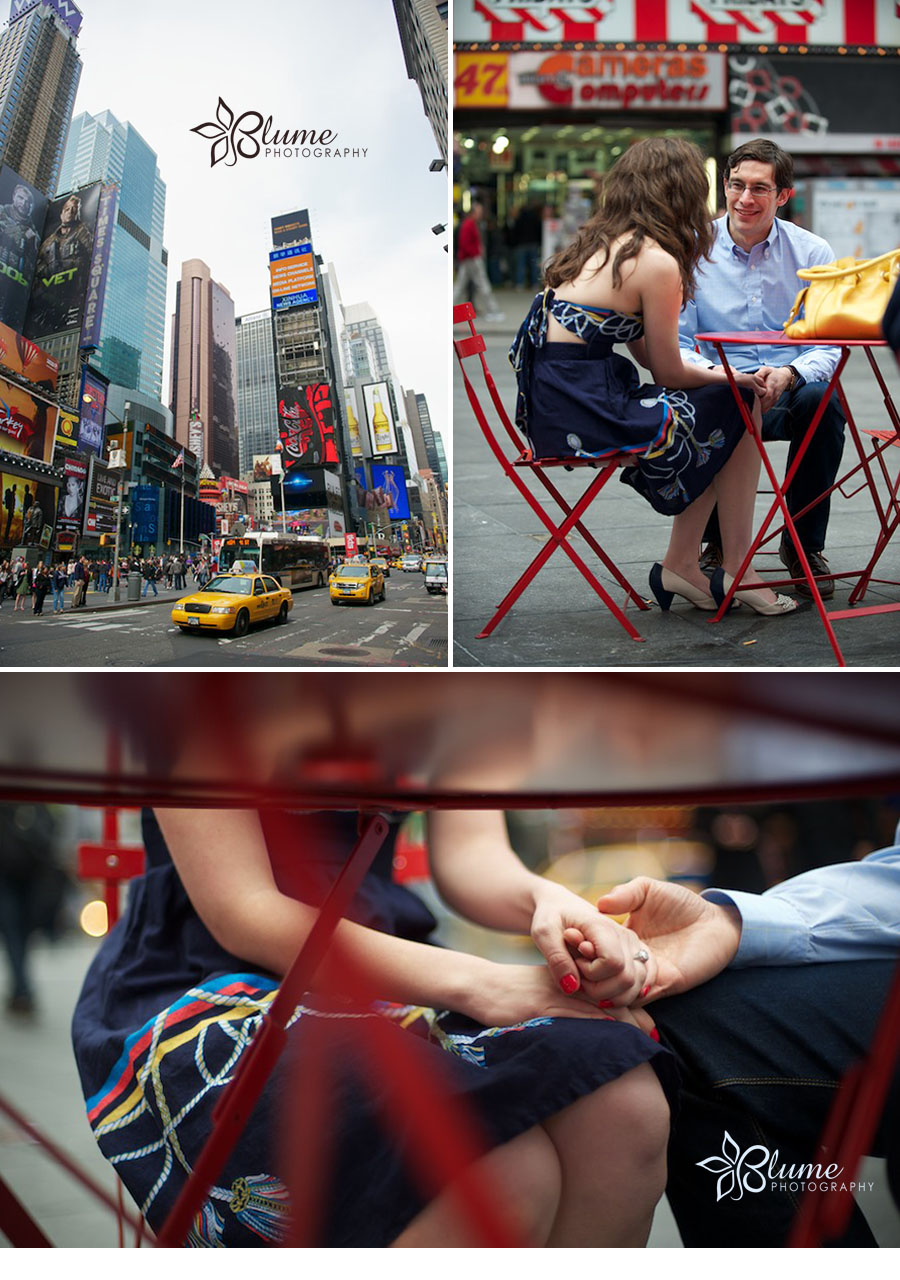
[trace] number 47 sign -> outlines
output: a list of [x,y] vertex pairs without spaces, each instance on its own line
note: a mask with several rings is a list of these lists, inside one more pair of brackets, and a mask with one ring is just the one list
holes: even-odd
[[482,53],[457,53],[455,60],[454,97],[455,105],[459,107],[506,106],[508,101],[508,62],[506,54]]

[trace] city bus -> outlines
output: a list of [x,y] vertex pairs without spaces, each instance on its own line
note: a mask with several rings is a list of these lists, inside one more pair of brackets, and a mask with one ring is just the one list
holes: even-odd
[[327,539],[311,535],[275,532],[248,532],[241,536],[227,536],[222,539],[219,554],[219,569],[224,572],[245,570],[252,566],[260,572],[273,575],[281,581],[282,586],[292,589],[310,586],[317,587],[327,585],[330,553]]

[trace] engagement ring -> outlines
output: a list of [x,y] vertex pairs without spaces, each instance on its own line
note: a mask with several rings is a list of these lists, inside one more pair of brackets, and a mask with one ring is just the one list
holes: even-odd
[[650,956],[647,950],[642,948],[633,956],[634,960],[640,961],[645,963],[649,961]]

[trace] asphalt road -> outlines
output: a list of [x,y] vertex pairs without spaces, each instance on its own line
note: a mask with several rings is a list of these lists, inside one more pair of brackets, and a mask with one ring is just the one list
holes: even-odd
[[120,607],[92,608],[99,598],[90,592],[86,610],[52,616],[48,600],[43,617],[34,617],[30,611],[13,615],[11,601],[0,610],[0,668],[103,667],[443,667],[447,665],[447,597],[427,593],[421,574],[393,572],[386,584],[386,599],[369,608],[360,604],[331,606],[327,590],[316,589],[296,592],[288,624],[264,623],[240,639],[211,635],[184,635],[170,620],[172,598]]

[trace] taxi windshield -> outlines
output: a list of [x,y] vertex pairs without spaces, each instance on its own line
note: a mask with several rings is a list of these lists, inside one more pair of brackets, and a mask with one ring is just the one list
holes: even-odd
[[368,575],[368,566],[361,564],[344,563],[337,568],[334,575],[338,577],[354,578]]
[[202,590],[209,592],[216,592],[229,594],[248,595],[252,594],[252,579],[248,577],[241,577],[225,575],[219,575],[212,578]]

